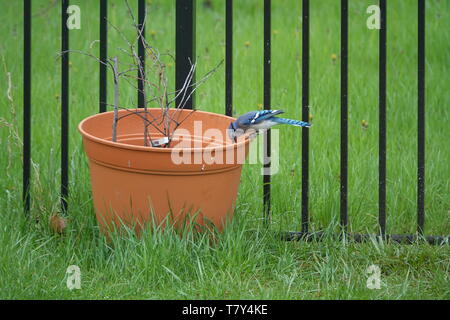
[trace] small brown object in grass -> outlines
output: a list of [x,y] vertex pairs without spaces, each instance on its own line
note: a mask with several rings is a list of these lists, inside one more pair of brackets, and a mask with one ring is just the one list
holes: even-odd
[[49,220],[51,230],[56,233],[61,234],[63,233],[67,225],[67,220],[59,215],[60,214],[55,214],[51,216]]

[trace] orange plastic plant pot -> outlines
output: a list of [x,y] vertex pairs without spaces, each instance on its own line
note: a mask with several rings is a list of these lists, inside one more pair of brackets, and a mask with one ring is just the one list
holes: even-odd
[[[245,138],[233,144],[228,137],[226,130],[233,118],[208,112],[185,110],[170,109],[170,114],[179,121],[185,119],[174,133],[170,148],[153,147],[143,146],[144,121],[141,117],[126,110],[119,111],[119,120],[117,128],[117,142],[112,142],[112,128],[113,112],[97,114],[84,119],[79,125],[85,150],[88,156],[94,205],[97,219],[102,231],[106,232],[112,227],[116,228],[124,224],[134,228],[138,231],[147,223],[154,222],[160,224],[169,218],[175,224],[195,221],[199,226],[211,222],[221,231],[225,222],[232,217],[240,180],[242,165],[247,154],[249,141]],[[148,109],[150,114],[146,116],[149,120],[161,118],[161,109]],[[158,129],[148,126],[149,135],[153,140],[163,137]]]

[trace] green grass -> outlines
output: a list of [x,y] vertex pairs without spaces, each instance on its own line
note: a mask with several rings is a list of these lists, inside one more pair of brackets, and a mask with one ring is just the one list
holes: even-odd
[[[189,233],[181,237],[174,232],[147,232],[138,240],[132,235],[115,237],[109,245],[99,232],[93,211],[87,163],[76,127],[81,119],[98,110],[98,64],[85,56],[70,54],[70,192],[67,230],[63,236],[55,235],[48,228],[48,217],[59,210],[60,152],[60,61],[55,58],[60,46],[60,5],[46,9],[52,1],[33,1],[32,82],[32,201],[31,220],[24,217],[21,203],[22,61],[22,1],[0,0],[1,35],[0,138],[2,149],[0,168],[4,173],[0,182],[0,299],[136,298],[157,299],[189,298],[208,299],[321,299],[450,299],[449,275],[450,259],[448,246],[341,243],[327,239],[321,243],[283,242],[275,236],[279,230],[300,230],[301,134],[297,128],[283,127],[280,131],[280,169],[272,180],[273,221],[268,231],[262,222],[262,178],[259,165],[247,165],[243,171],[234,220],[213,244],[208,236]],[[416,233],[417,103],[417,1],[397,0],[388,2],[388,43],[387,220],[389,233]],[[311,1],[311,85],[310,100],[314,126],[310,132],[310,195],[311,229],[336,231],[339,212],[339,79],[340,65],[339,0]],[[373,1],[349,0],[349,219],[351,231],[376,233],[378,206],[378,33],[366,28],[366,9]],[[448,1],[431,0],[427,2],[426,151],[426,234],[450,234],[449,165],[448,130],[450,95],[448,90],[450,54],[450,5]],[[274,108],[283,108],[290,118],[301,118],[301,1],[274,0],[272,6],[272,103]],[[235,1],[234,26],[234,109],[236,115],[255,109],[263,102],[263,1]],[[213,10],[197,3],[197,51],[200,75],[224,59],[224,1],[213,1]],[[152,43],[163,52],[175,52],[174,4],[170,1],[148,1],[149,15],[148,35],[153,30]],[[94,0],[71,0],[81,8],[81,30],[70,31],[71,49],[86,50],[98,36],[98,7]],[[197,91],[198,109],[224,113],[224,67]],[[122,1],[110,1],[110,20],[131,35],[132,30]],[[70,291],[66,286],[66,268],[73,263],[81,268],[82,289]],[[381,267],[381,290],[368,290],[366,268],[373,264]],[[117,54],[118,35],[110,31],[110,55]],[[8,86],[6,72],[11,72],[13,104],[6,97]],[[136,92],[123,88],[122,97],[135,104]],[[168,66],[172,88],[175,67]],[[364,118],[370,126],[365,130],[360,126]],[[330,58],[337,53],[336,63]]]

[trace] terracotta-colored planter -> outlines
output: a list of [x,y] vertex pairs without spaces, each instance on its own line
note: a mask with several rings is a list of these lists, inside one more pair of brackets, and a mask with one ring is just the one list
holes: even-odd
[[[183,110],[178,114],[180,121],[189,115],[176,131],[170,148],[144,147],[143,142],[143,121],[139,116],[132,114],[121,119],[118,124],[117,135],[117,142],[112,142],[112,112],[93,115],[83,120],[79,125],[89,162],[94,205],[98,222],[103,232],[107,231],[109,227],[124,224],[137,227],[138,232],[147,222],[161,223],[169,214],[172,222],[189,221],[188,216],[201,226],[208,220],[221,230],[226,219],[232,216],[239,186],[242,165],[248,150],[248,140],[244,139],[236,144],[232,144],[225,131],[233,118],[208,112]],[[152,140],[163,136],[150,125],[149,130]],[[152,119],[161,116],[161,109],[149,109],[152,114],[147,118]],[[223,138],[208,135],[208,129],[218,129]],[[119,116],[130,114],[128,110],[120,110]],[[193,141],[191,145],[187,145],[186,138]],[[178,147],[181,140],[186,144],[182,147]],[[185,163],[179,163],[182,158]],[[176,111],[172,109],[171,114]]]

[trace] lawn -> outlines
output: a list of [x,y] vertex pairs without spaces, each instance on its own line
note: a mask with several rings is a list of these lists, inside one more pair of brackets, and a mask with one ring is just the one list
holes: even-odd
[[[22,1],[0,0],[1,68],[0,95],[0,138],[2,149],[0,168],[4,173],[0,182],[0,298],[5,299],[300,299],[450,299],[450,252],[448,246],[380,244],[374,241],[363,244],[345,243],[327,238],[321,243],[287,242],[279,240],[278,231],[300,230],[301,182],[301,131],[294,127],[280,127],[279,170],[272,178],[272,222],[268,229],[263,222],[261,165],[246,165],[243,171],[234,219],[212,244],[207,234],[148,231],[139,239],[130,234],[107,241],[99,232],[92,205],[88,168],[77,125],[82,119],[98,111],[98,64],[87,57],[73,53],[70,57],[70,187],[68,225],[63,235],[53,234],[48,225],[49,217],[59,211],[60,151],[60,61],[56,57],[60,47],[60,5],[52,6],[52,0],[33,0],[32,49],[32,206],[30,216],[25,216],[22,207],[22,50]],[[417,117],[417,2],[412,0],[388,1],[387,96],[387,233],[416,233]],[[311,40],[310,99],[313,126],[310,132],[310,200],[311,230],[339,231],[340,33],[340,1],[321,0],[310,3]],[[368,0],[349,0],[349,226],[352,232],[378,233],[378,31],[366,28]],[[450,95],[449,89],[450,39],[450,1],[430,0],[426,2],[426,234],[450,235],[450,181],[448,135]],[[272,0],[272,108],[285,110],[287,118],[301,119],[301,1]],[[234,114],[238,115],[263,107],[263,1],[247,0],[234,3]],[[225,56],[225,1],[212,0],[212,8],[198,0],[197,5],[197,49],[199,74],[206,73]],[[173,1],[148,0],[147,38],[162,52],[175,52],[175,10]],[[71,0],[81,8],[81,30],[70,30],[70,49],[98,51],[98,11],[97,0]],[[225,113],[225,79],[223,66],[198,92],[195,105],[201,110]],[[131,38],[133,33],[123,0],[110,0],[109,18]],[[81,290],[71,290],[66,287],[66,268],[76,264],[81,270]],[[381,271],[381,289],[367,289],[367,267],[377,265]],[[125,45],[114,31],[109,30],[109,55],[122,55],[117,47]],[[136,92],[122,87],[122,99],[136,104]],[[166,59],[172,89],[174,85],[174,63]],[[367,129],[361,125],[362,119],[368,121]],[[129,0],[133,8],[137,10],[137,2]],[[12,77],[9,87],[7,72]],[[112,88],[108,99],[112,102]]]

